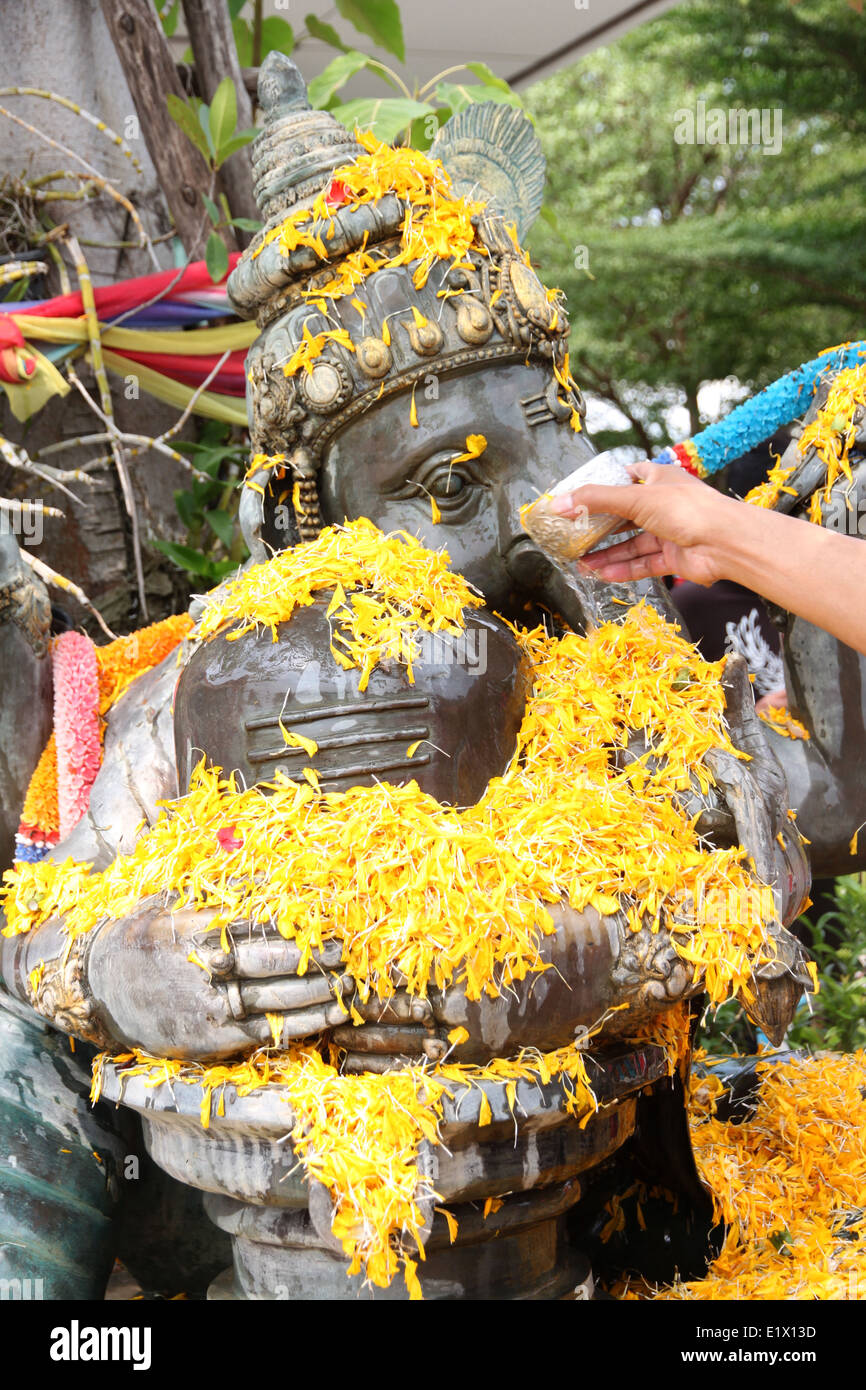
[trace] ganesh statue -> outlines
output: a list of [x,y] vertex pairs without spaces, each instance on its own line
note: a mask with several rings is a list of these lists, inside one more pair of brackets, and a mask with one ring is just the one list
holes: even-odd
[[[251,560],[238,575],[195,602],[184,643],[132,682],[107,715],[102,762],[81,818],[39,862],[16,868],[6,894],[1,1121],[16,1159],[0,1182],[0,1269],[45,1279],[52,1297],[98,1297],[116,1249],[152,1288],[225,1298],[588,1297],[606,1201],[638,1179],[674,1190],[704,1259],[712,1206],[691,1157],[682,1091],[701,1000],[735,993],[772,1040],[780,1041],[811,973],[789,927],[808,897],[807,837],[822,845],[822,871],[837,856],[849,781],[822,760],[821,793],[841,806],[826,836],[793,819],[784,759],[795,756],[797,796],[820,818],[807,763],[820,749],[790,749],[758,720],[743,659],[709,666],[687,642],[661,583],[606,586],[538,549],[520,524],[521,507],[595,456],[568,361],[568,321],[560,296],[544,287],[521,245],[541,202],[545,164],[530,122],[510,106],[473,105],[449,119],[426,154],[347,132],[328,112],[312,110],[296,66],[271,52],[259,75],[263,124],[252,153],[263,226],[229,278],[232,305],[261,329],[246,362],[252,458],[239,509]],[[2,640],[23,646],[32,703],[46,700],[44,638],[9,620]],[[123,1171],[141,1130],[160,1204],[150,1214]],[[813,655],[806,635],[788,651],[807,689]],[[95,1047],[99,1102],[87,1108],[85,1079]],[[42,1126],[46,1144],[27,1145],[26,1128]]]

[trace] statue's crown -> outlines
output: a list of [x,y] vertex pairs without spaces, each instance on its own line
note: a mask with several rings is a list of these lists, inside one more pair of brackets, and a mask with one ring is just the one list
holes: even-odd
[[554,418],[569,419],[582,405],[567,368],[567,319],[556,295],[545,290],[519,244],[540,207],[545,175],[544,157],[529,119],[515,107],[493,103],[470,105],[440,128],[429,152],[387,146],[357,132],[353,137],[330,113],[311,109],[301,74],[289,58],[272,51],[261,68],[258,91],[265,121],[252,149],[256,194],[266,222],[229,278],[229,297],[240,316],[256,317],[263,331],[248,355],[248,401],[253,450],[258,459],[242,504],[242,522],[254,554],[262,558],[261,520],[275,462],[301,482],[293,494],[300,537],[311,538],[320,528],[316,477],[329,441],[350,421],[383,396],[408,389],[423,377],[474,368],[486,360],[539,358],[552,368],[545,408]]

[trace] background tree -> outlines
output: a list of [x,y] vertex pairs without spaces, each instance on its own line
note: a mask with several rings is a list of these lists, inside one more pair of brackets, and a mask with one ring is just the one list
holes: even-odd
[[[681,6],[539,84],[526,96],[549,161],[548,205],[555,210],[555,223],[540,222],[531,245],[547,279],[567,291],[572,317],[572,365],[584,387],[622,410],[630,422],[627,432],[603,434],[601,444],[633,443],[645,450],[667,441],[665,415],[674,401],[687,405],[693,431],[700,427],[698,392],[701,382],[733,376],[756,389],[835,342],[863,336],[866,319],[866,213],[863,196],[866,167],[866,15],[837,0],[742,0],[724,4],[700,0]],[[743,145],[678,144],[676,112],[695,109],[700,99],[710,108],[781,109],[783,140],[778,155]]]

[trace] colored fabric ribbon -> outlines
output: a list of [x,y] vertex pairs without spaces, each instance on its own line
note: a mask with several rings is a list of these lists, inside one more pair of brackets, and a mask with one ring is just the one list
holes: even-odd
[[[245,352],[257,335],[256,324],[238,320],[229,306],[224,281],[214,286],[203,262],[194,262],[179,277],[174,269],[97,288],[94,293],[106,368],[124,378],[135,374],[143,391],[184,410],[226,350],[232,354],[194,404],[195,413],[241,426],[245,425]],[[0,386],[6,391],[17,419],[26,420],[53,395],[65,395],[70,387],[54,364],[89,342],[81,293],[71,293],[43,301],[0,302]],[[231,321],[217,327],[207,326],[214,317]],[[110,323],[123,314],[123,326],[114,330]],[[40,341],[51,345],[42,353],[33,344]],[[237,261],[237,253],[232,253],[230,267]]]

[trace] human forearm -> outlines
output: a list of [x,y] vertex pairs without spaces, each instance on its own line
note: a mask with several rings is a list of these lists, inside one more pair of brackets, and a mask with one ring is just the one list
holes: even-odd
[[583,563],[604,580],[619,582],[675,573],[705,586],[727,577],[822,628],[845,643],[866,654],[866,608],[861,600],[866,587],[866,548],[857,539],[830,532],[809,522],[753,506],[719,494],[677,468],[647,463],[633,466],[636,485],[619,487],[588,486],[553,501],[553,509],[576,520],[609,512],[642,529],[636,537],[586,555]]
[[729,504],[720,517],[720,533],[716,541],[720,576],[734,581],[821,628],[856,650],[866,653],[866,607],[862,597],[866,592],[866,548],[857,540],[789,516],[726,499]]

